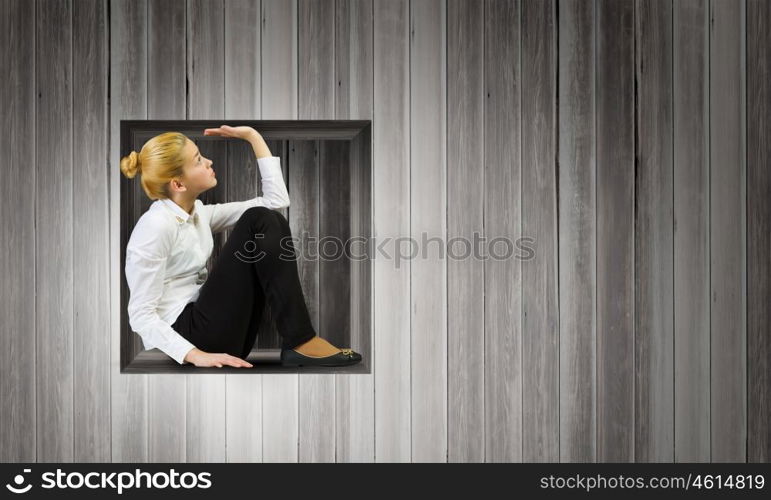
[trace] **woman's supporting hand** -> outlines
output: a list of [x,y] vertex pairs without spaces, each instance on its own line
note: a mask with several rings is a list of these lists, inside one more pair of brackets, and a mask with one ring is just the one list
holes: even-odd
[[254,128],[247,126],[242,126],[232,127],[224,124],[218,128],[210,128],[204,130],[204,135],[209,136],[218,136],[239,138],[250,142],[257,158],[271,157],[272,155],[263,137]]
[[185,357],[184,360],[193,364],[198,367],[220,367],[224,366],[243,367],[252,368],[252,364],[242,359],[226,353],[208,353],[196,348],[192,348]]
[[211,135],[218,136],[239,138],[246,140],[250,140],[257,136],[261,138],[261,136],[254,128],[247,126],[242,126],[232,127],[224,124],[218,128],[210,128],[204,130],[204,135],[213,136]]

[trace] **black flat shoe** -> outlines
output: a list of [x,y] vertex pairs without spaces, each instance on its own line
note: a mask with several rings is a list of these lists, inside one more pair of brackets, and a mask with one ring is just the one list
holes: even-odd
[[333,355],[322,357],[307,356],[298,352],[293,349],[281,349],[281,362],[282,366],[342,366],[351,365],[360,362],[362,358],[361,354],[357,353],[351,349],[343,349],[339,352]]

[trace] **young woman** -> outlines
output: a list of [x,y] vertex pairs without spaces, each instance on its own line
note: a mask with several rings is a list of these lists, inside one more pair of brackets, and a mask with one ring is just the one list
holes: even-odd
[[[143,190],[154,201],[134,227],[126,248],[125,274],[130,291],[128,310],[130,327],[142,337],[145,349],[158,348],[180,364],[191,363],[199,367],[253,367],[245,359],[253,347],[265,300],[269,302],[282,340],[281,361],[284,366],[320,365],[339,366],[361,362],[361,355],[349,348],[339,349],[317,335],[309,317],[299,279],[289,222],[277,209],[289,206],[289,198],[282,175],[280,159],[272,155],[260,134],[251,127],[223,127],[205,130],[203,134],[238,138],[249,141],[256,155],[262,179],[263,195],[250,200],[205,205],[196,197],[218,184],[211,160],[203,156],[194,142],[179,132],[166,132],[151,138],[138,153],[133,151],[121,160],[120,167],[125,177],[132,178],[139,172]],[[232,230],[210,274],[205,267],[213,248],[212,234],[228,229]]]

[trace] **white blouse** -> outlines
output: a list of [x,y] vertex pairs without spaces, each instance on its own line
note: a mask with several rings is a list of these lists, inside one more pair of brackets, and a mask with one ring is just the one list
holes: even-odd
[[125,274],[130,293],[127,309],[131,329],[142,337],[145,349],[157,348],[181,364],[185,364],[184,357],[195,346],[171,327],[188,302],[196,301],[208,272],[205,267],[213,248],[213,234],[232,228],[246,209],[255,206],[264,206],[274,209],[289,207],[289,198],[282,174],[279,156],[258,158],[263,194],[250,200],[215,204],[204,204],[197,198],[190,214],[170,199],[160,199],[153,202],[148,210],[140,216],[129,239],[126,249]]

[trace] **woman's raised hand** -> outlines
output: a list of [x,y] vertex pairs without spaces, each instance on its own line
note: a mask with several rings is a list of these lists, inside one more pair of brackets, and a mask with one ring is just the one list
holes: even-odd
[[242,359],[226,353],[209,353],[196,348],[189,352],[185,359],[198,367],[221,367],[226,365],[236,367],[245,367],[252,368],[252,364]]
[[256,136],[261,136],[254,128],[247,126],[242,126],[232,127],[224,124],[217,128],[209,128],[204,130],[204,136],[211,136],[213,135],[227,137],[233,137],[248,140]]

